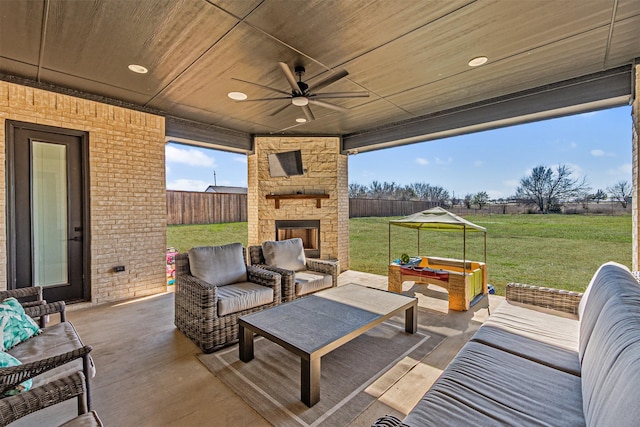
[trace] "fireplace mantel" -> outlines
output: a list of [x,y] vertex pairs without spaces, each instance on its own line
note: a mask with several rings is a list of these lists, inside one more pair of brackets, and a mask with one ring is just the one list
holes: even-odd
[[321,199],[328,199],[330,194],[282,194],[278,195],[268,194],[265,199],[271,199],[275,200],[275,209],[280,209],[280,200],[289,199],[316,199],[316,208],[321,208]]

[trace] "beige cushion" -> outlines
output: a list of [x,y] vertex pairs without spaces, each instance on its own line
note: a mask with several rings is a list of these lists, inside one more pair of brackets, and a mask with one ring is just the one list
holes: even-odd
[[191,275],[210,284],[218,286],[223,286],[239,282],[245,282],[247,278],[246,264],[244,259],[242,243],[234,243],[232,244],[218,246],[196,247],[189,250],[189,264]]
[[95,411],[90,411],[90,412],[80,415],[76,417],[59,426],[61,427],[98,427],[103,426],[103,424]]
[[[73,325],[69,322],[62,322],[42,329],[42,333],[10,349],[8,353],[20,360],[23,364],[39,360],[57,355],[80,348],[84,345],[80,339]],[[62,365],[54,369],[47,371],[33,378],[33,388],[83,370],[83,363],[81,358],[74,361]],[[90,375],[92,376],[96,373],[92,363]]]
[[582,409],[582,397],[579,377],[549,367],[476,342],[469,342],[462,349],[428,392],[403,422],[411,426],[582,426],[585,422]]
[[260,306],[274,301],[274,294],[272,288],[249,282],[243,282],[217,288],[218,303],[217,307],[219,316],[230,314]]
[[315,292],[332,286],[332,276],[330,275],[307,270],[303,271],[295,272],[295,295],[300,296]]
[[306,269],[306,262],[302,239],[298,238],[294,238],[281,241],[267,241],[262,244],[263,254],[267,265],[294,271],[301,271]]

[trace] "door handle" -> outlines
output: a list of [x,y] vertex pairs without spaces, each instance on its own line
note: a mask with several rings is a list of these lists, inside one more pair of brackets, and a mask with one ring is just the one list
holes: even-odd
[[71,241],[82,241],[82,237],[80,236],[76,236],[69,239]]

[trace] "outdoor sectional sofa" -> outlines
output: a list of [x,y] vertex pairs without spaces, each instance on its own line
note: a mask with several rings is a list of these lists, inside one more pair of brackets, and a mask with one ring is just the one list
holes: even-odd
[[607,263],[599,268],[584,294],[517,284],[507,285],[506,298],[455,357],[414,409],[402,421],[389,416],[377,420],[373,426],[460,426],[464,425],[485,426],[505,425],[514,426],[639,426],[640,419],[640,286],[626,267],[615,263]]

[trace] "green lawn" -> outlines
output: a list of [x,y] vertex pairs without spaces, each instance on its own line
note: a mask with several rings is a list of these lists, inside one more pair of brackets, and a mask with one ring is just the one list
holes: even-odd
[[[490,283],[494,285],[498,294],[504,294],[505,283],[516,282],[581,291],[587,286],[593,274],[602,263],[612,260],[630,266],[632,253],[631,216],[531,215],[493,215],[489,216],[465,216],[468,220],[487,228],[487,260]],[[389,218],[352,218],[350,222],[350,269],[386,275],[389,255]],[[167,236],[168,244],[183,252],[193,246],[223,244],[233,242],[247,243],[247,223],[179,226],[169,226]],[[463,258],[463,237],[461,233],[453,232],[421,231],[420,236],[420,254],[446,257]],[[404,252],[412,255],[417,254],[417,231],[398,227],[391,227],[391,258],[396,259]],[[483,237],[481,233],[467,233],[467,259],[483,261]]]

